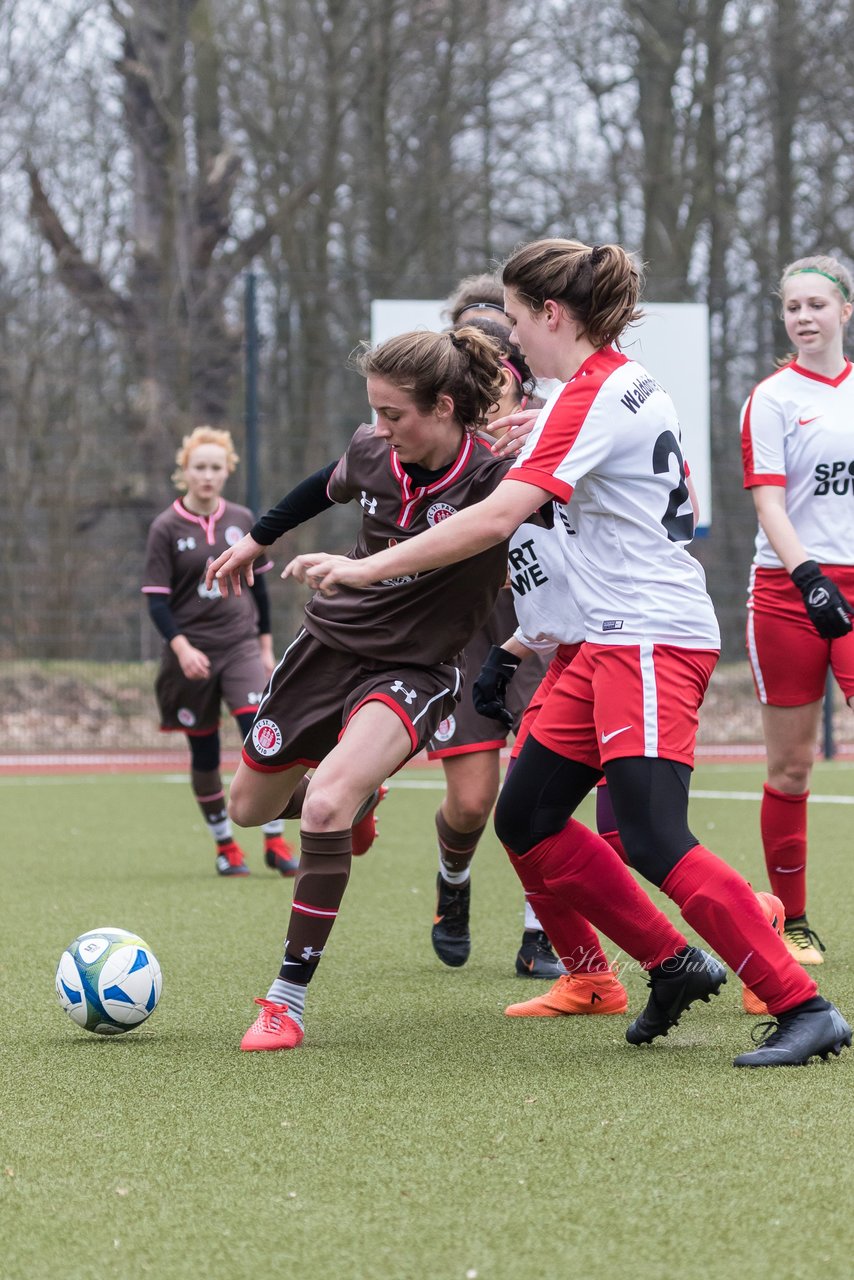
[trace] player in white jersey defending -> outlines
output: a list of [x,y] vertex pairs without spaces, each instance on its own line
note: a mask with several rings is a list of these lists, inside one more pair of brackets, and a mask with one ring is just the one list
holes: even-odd
[[[736,1066],[801,1065],[851,1044],[851,1029],[837,1009],[819,996],[813,978],[791,957],[744,878],[699,843],[687,825],[687,807],[698,711],[719,652],[718,628],[700,567],[684,548],[693,531],[676,415],[668,394],[616,345],[623,330],[639,315],[640,272],[622,248],[551,239],[524,246],[504,265],[505,308],[514,325],[513,334],[535,375],[560,379],[519,459],[489,497],[411,540],[358,561],[318,554],[296,558],[288,571],[312,578],[322,591],[334,591],[336,582],[359,587],[394,574],[419,572],[462,559],[504,538],[547,501],[561,502],[577,540],[573,562],[573,590],[585,620],[585,642],[548,695],[499,798],[495,827],[549,935],[554,938],[561,912],[577,910],[637,959],[645,952],[647,903],[633,899],[611,846],[572,818],[573,811],[604,771],[621,834],[632,865],[676,902],[684,916],[767,1005],[778,1022],[760,1046],[735,1058]],[[636,1045],[666,1034],[692,1002],[718,993],[725,974],[710,955],[686,944],[676,963],[649,967],[650,995],[645,1011],[627,1028],[627,1039]]]
[[801,964],[822,964],[823,945],[806,917],[807,800],[827,673],[832,671],[850,707],[854,705],[854,633],[852,627],[854,575],[854,369],[843,353],[843,336],[851,316],[854,282],[848,269],[834,257],[818,256],[798,259],[784,269],[780,287],[786,332],[795,349],[794,357],[754,389],[741,411],[741,432],[745,487],[751,490],[759,521],[748,599],[747,646],[762,717],[768,769],[759,819],[769,882],[786,909],[785,938]]
[[[518,624],[514,633],[492,649],[471,689],[475,706],[486,715],[499,715],[516,670],[534,653],[551,655],[547,672],[528,704],[516,734],[507,773],[512,770],[532,726],[557,679],[581,649],[585,632],[584,620],[573,599],[569,582],[568,565],[574,534],[561,507],[555,504],[551,528],[525,522],[515,531],[510,542],[510,559],[518,571],[511,578],[515,594],[515,608]],[[557,1017],[567,1015],[608,1015],[624,1013],[628,1006],[627,993],[605,955],[595,930],[577,911],[566,911],[560,915],[560,932],[556,942],[565,971],[545,994],[509,1006],[504,1012],[511,1017]],[[602,824],[601,813],[610,811],[610,803],[600,803],[600,796],[607,787],[602,779],[597,790],[597,827],[623,860],[627,860],[613,821]]]
[[[497,714],[481,713],[473,701],[469,686],[449,717],[441,722],[428,748],[428,759],[441,761],[447,789],[435,817],[438,852],[437,899],[431,934],[433,949],[444,964],[456,968],[466,963],[470,953],[471,864],[491,816],[500,786],[500,754],[546,670],[544,659],[529,661],[513,687],[509,702]],[[493,277],[481,276],[462,281],[450,300],[453,313],[463,312],[463,323],[489,335],[501,352],[502,374],[501,396],[489,414],[490,421],[525,406],[535,389],[533,376],[518,348],[509,341],[509,323],[500,324],[489,316],[503,313],[503,288]],[[491,614],[466,647],[465,658],[469,681],[478,673],[484,660],[515,627],[514,598],[526,570],[514,571],[514,558],[524,560],[525,548],[511,549],[508,579]],[[516,975],[527,978],[554,978],[565,972],[531,906],[526,901],[522,941],[515,958]],[[489,420],[481,430],[489,434]]]

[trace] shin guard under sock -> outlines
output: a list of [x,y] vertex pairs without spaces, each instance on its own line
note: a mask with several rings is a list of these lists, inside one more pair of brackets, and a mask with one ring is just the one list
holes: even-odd
[[305,985],[309,981],[323,952],[334,923],[347,885],[352,857],[351,831],[301,833],[301,858],[294,884],[293,899],[283,963],[280,978]]
[[755,893],[739,873],[699,843],[684,855],[663,882],[662,889],[679,907],[685,920],[708,942],[736,974],[768,1007],[772,1014],[779,1014],[817,995],[817,984],[794,959],[766,917]]
[[459,885],[468,879],[469,867],[485,827],[482,826],[470,832],[462,833],[453,828],[447,821],[441,808],[435,815],[435,822],[439,848],[440,870],[447,883]]
[[[596,932],[585,918],[578,912],[565,904],[560,903],[554,895],[528,888],[523,874],[525,858],[510,857],[515,869],[525,889],[526,910],[531,909],[539,926],[546,934],[552,946],[569,974],[609,973],[610,966]],[[526,917],[526,932],[529,927]]]
[[686,940],[649,898],[607,842],[573,818],[561,831],[545,839],[521,856],[511,855],[511,859],[553,944],[559,948],[559,939],[552,934],[561,914],[568,909],[578,913],[647,969],[664,962],[687,945]]
[[760,826],[766,865],[772,892],[783,901],[787,919],[805,915],[806,907],[807,819],[807,800],[809,793],[796,794],[782,793],[765,783],[760,811]]
[[227,814],[226,803],[220,770],[202,771],[191,769],[191,786],[194,794],[207,826],[215,840],[220,844],[232,838],[232,826]]

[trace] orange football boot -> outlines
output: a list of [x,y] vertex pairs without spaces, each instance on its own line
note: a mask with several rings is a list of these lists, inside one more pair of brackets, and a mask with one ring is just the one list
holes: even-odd
[[304,1038],[304,1030],[296,1021],[288,1016],[288,1006],[271,1001],[265,998],[256,998],[255,1003],[261,1007],[261,1012],[242,1038],[240,1049],[244,1051],[260,1051],[292,1049],[298,1046]]
[[567,974],[560,977],[546,993],[525,1002],[511,1005],[505,1009],[505,1015],[512,1017],[558,1017],[564,1015],[624,1014],[628,1008],[627,991],[613,972],[594,974]]

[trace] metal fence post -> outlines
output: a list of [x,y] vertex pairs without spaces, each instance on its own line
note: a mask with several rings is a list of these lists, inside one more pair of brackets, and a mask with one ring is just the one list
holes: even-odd
[[244,375],[245,393],[244,412],[245,416],[246,504],[256,518],[260,510],[259,441],[258,384],[258,338],[255,275],[250,269],[245,275],[244,308],[245,348],[245,371]]

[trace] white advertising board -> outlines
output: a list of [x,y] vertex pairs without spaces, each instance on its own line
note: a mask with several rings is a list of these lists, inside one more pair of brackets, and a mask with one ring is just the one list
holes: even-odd
[[[671,395],[679,415],[685,457],[688,461],[700,504],[700,523],[697,534],[706,533],[711,521],[709,340],[708,308],[704,304],[643,302],[644,319],[626,334],[622,346],[627,355],[640,361]],[[445,327],[442,311],[445,304],[442,300],[399,300],[379,299],[373,301],[371,315],[371,342],[376,344],[399,333],[419,328],[437,330]]]

